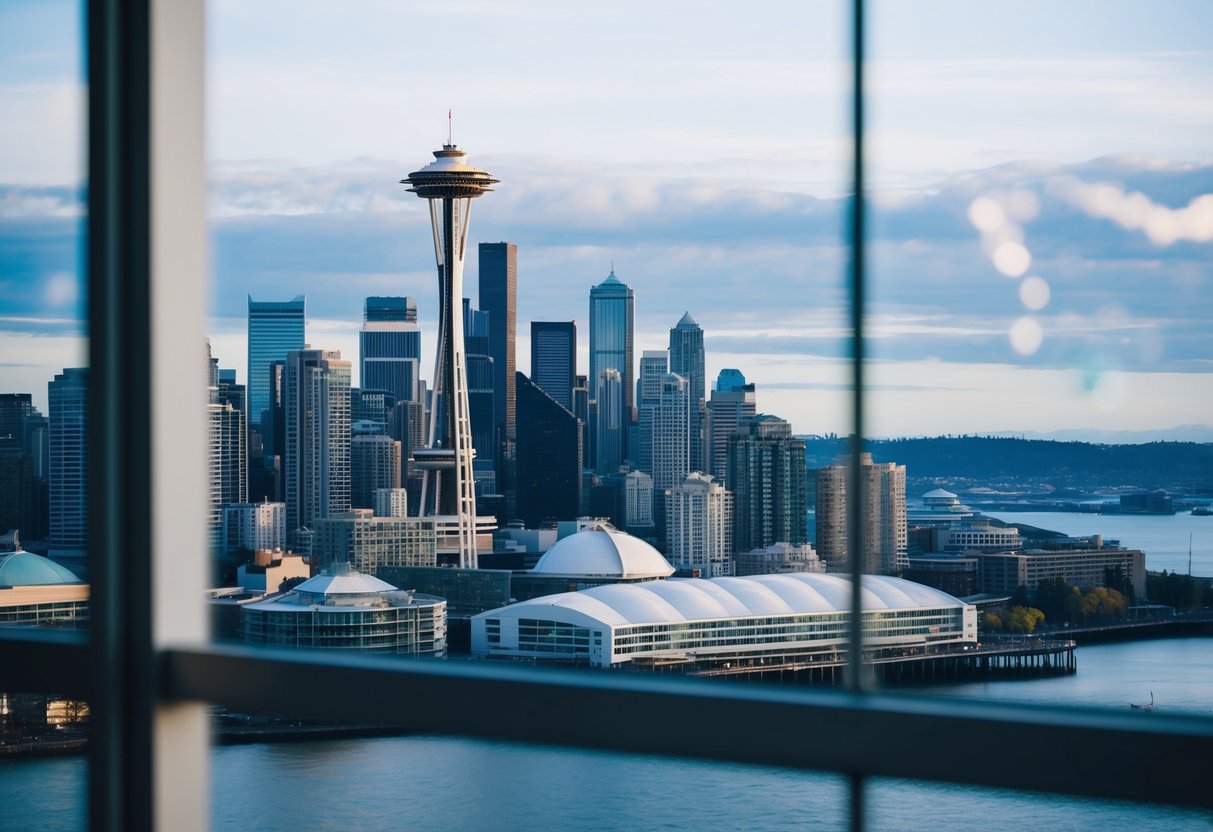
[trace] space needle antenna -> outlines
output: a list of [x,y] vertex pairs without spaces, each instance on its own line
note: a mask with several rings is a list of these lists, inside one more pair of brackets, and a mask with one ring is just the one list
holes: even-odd
[[447,146],[453,146],[453,113],[452,109],[448,109],[448,139]]

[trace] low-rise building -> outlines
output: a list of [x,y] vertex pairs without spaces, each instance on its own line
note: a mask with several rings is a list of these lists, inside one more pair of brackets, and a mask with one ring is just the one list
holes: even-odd
[[795,573],[818,573],[825,572],[825,565],[811,545],[807,543],[797,546],[784,542],[780,542],[768,547],[754,549],[748,552],[736,554],[734,558],[734,574],[738,576]]
[[[816,657],[832,661],[844,654],[849,636],[851,585],[849,578],[825,574],[792,574],[707,579],[676,579],[604,586],[526,601],[480,614],[472,618],[471,648],[473,657],[584,664],[603,668],[631,664],[677,664],[706,667],[758,660],[776,662]],[[976,609],[945,593],[891,576],[864,576],[862,610],[866,646],[876,650],[929,652],[977,643]]]
[[980,591],[984,593],[1013,593],[1020,586],[1025,586],[1030,591],[1034,591],[1040,582],[1062,577],[1069,584],[1087,589],[1106,585],[1108,570],[1117,570],[1130,581],[1137,598],[1145,598],[1145,557],[1142,551],[1108,546],[1097,548],[1048,550],[1035,549],[1017,553],[977,554]]
[[381,566],[434,566],[437,562],[437,537],[435,518],[376,517],[370,509],[356,509],[340,516],[317,520],[312,555],[321,564],[350,563],[355,570],[374,575]]
[[334,566],[288,591],[242,607],[245,641],[257,644],[350,650],[362,652],[444,656],[446,652],[446,600],[402,590],[371,575],[355,572],[346,564]]

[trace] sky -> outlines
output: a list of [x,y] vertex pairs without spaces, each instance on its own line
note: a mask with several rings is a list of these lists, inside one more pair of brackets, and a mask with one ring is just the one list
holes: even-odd
[[[309,342],[356,359],[362,299],[371,294],[412,294],[427,335],[435,330],[437,283],[426,207],[398,183],[444,141],[451,109],[455,141],[502,182],[472,210],[471,242],[509,240],[519,244],[518,366],[529,370],[529,321],[576,319],[586,368],[588,290],[614,269],[637,296],[637,350],[665,348],[669,330],[687,310],[704,326],[708,375],[736,366],[758,385],[759,410],[783,416],[801,433],[847,432],[845,225],[848,159],[847,20],[843,3],[722,4],[621,2],[586,10],[559,3],[225,2],[208,3],[208,145],[211,185],[210,337],[221,364],[245,372],[245,301],[307,296]],[[870,5],[868,108],[870,157],[869,432],[881,436],[992,432],[1148,431],[1213,422],[1213,233],[1213,4],[1197,0],[981,3],[883,0]],[[81,258],[84,96],[79,10],[73,3],[13,1],[0,10],[0,390],[31,391],[42,404],[51,374],[83,360]],[[467,263],[465,294],[476,300],[475,255]]]

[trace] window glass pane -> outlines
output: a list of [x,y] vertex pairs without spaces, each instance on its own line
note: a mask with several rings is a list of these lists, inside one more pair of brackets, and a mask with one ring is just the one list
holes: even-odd
[[905,466],[906,577],[976,602],[977,648],[953,662],[912,661],[884,675],[893,683],[927,684],[941,693],[1111,707],[1209,713],[1201,698],[1208,685],[1207,635],[1184,616],[1212,601],[1213,526],[1208,525],[1210,438],[1207,403],[1213,400],[1210,348],[1211,160],[1203,138],[1213,123],[1206,101],[1210,64],[1194,27],[1211,21],[1202,4],[1017,4],[970,10],[928,2],[873,4],[870,106],[872,147],[869,411],[873,460]]
[[[0,628],[87,628],[90,606],[86,567],[86,403],[88,376],[86,335],[85,226],[86,87],[82,43],[82,10],[76,2],[16,2],[0,7],[0,107],[4,123],[0,136]],[[26,692],[0,690],[0,800],[5,828],[80,828],[85,824],[86,763],[83,753],[88,737],[88,704],[53,691]]]
[[[317,10],[302,16],[218,1],[209,5],[211,222],[214,272],[210,307],[211,465],[215,636],[254,643],[605,667],[631,666],[738,678],[807,668],[816,681],[838,681],[846,648],[848,590],[822,573],[846,568],[845,530],[835,527],[825,559],[815,552],[817,473],[844,452],[850,414],[843,217],[847,184],[843,4],[823,3],[769,17],[689,5],[576,10],[541,3],[526,13],[451,5],[429,10]],[[451,228],[457,237],[472,208],[461,282],[444,311],[434,259],[454,261],[435,177],[452,164],[468,202],[453,201]],[[616,613],[587,622],[569,604],[525,606],[538,597],[588,591]],[[447,40],[418,37],[401,53],[399,32],[454,29],[466,47],[455,57]],[[388,584],[344,574],[360,599],[340,604],[333,574],[344,567]],[[448,319],[462,370],[435,356]],[[470,510],[456,483],[475,493],[475,520],[462,529],[456,519]],[[461,377],[466,411],[447,376]]]

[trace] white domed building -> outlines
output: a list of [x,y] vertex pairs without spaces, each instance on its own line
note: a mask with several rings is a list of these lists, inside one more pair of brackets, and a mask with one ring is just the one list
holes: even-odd
[[611,584],[623,584],[663,580],[674,574],[674,568],[656,548],[642,540],[604,524],[563,538],[549,549],[529,572],[514,574],[510,590],[516,599],[525,600],[552,594]]
[[[849,631],[851,584],[848,578],[830,574],[791,574],[705,579],[676,579],[604,586],[531,599],[472,617],[471,651],[474,658],[506,658],[612,667],[633,663],[649,664],[664,663],[704,667],[761,661],[788,661],[812,657],[835,658],[845,652]],[[861,593],[866,646],[877,650],[929,652],[976,642],[976,608],[936,589],[889,576],[864,576]]]
[[332,567],[287,591],[244,606],[242,610],[245,641],[259,644],[353,650],[363,652],[442,656],[446,654],[447,602],[441,598],[404,591],[374,576],[354,571],[347,563]]

